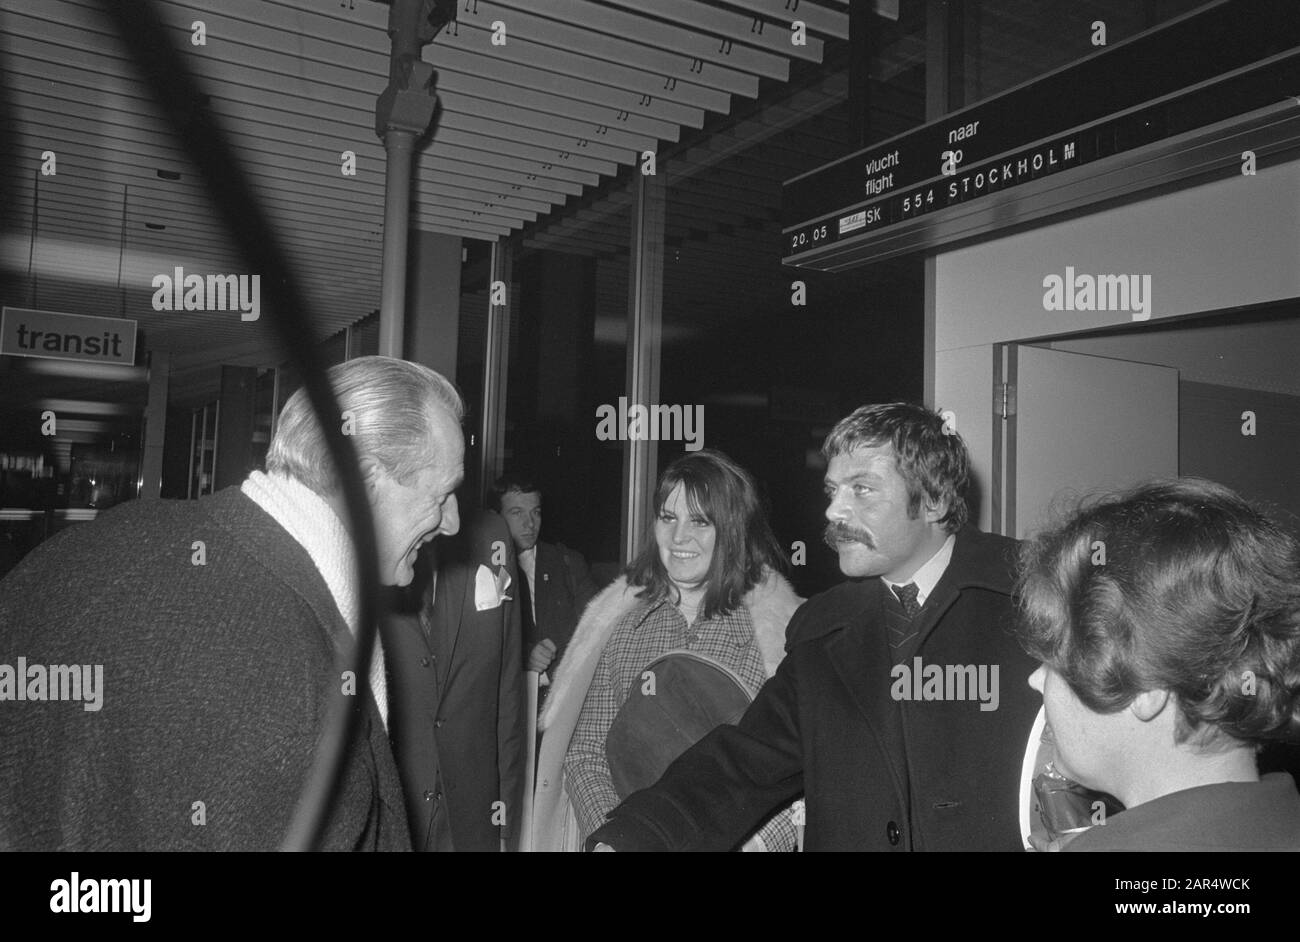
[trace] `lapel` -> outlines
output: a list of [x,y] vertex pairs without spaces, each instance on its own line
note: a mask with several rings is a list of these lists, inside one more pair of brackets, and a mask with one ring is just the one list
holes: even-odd
[[548,627],[549,604],[551,599],[548,576],[553,577],[553,572],[556,568],[556,553],[553,546],[539,541],[536,545],[534,580],[532,589],[534,612],[539,631],[544,635],[543,624]]
[[1011,596],[1013,589],[1015,565],[1013,556],[1016,544],[1009,539],[982,533],[969,526],[958,532],[950,562],[918,615],[917,629],[919,634],[917,653],[920,653],[929,636],[946,613],[957,600],[963,588],[981,588]]
[[915,650],[919,654],[934,629],[943,616],[958,598],[959,590],[957,575],[954,571],[954,567],[950,564],[943,574],[917,616],[917,626],[918,637]]
[[891,662],[883,619],[884,584],[879,578],[871,578],[860,583],[840,615],[844,627],[835,633],[827,645],[828,658],[877,743],[880,754],[886,757],[891,777],[899,794],[904,794],[903,778],[896,763],[897,758],[890,729],[896,707],[890,696]]
[[[469,577],[469,565],[449,561],[438,568],[433,617],[433,636],[430,641],[437,654],[437,662],[438,698],[439,704],[446,689],[456,651],[463,622],[468,593],[473,592],[473,581]],[[469,605],[474,603],[469,597]]]

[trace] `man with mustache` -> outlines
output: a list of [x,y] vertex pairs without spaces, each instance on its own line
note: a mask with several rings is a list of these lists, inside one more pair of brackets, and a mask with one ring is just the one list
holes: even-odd
[[[1035,665],[1010,634],[1016,543],[969,527],[964,493],[970,480],[967,447],[936,412],[914,404],[894,403],[862,407],[836,425],[825,442],[826,540],[836,551],[847,582],[807,601],[787,629],[787,657],[737,725],[718,728],[678,759],[654,786],[630,796],[589,839],[588,848],[623,850],[726,850],[735,847],[764,815],[803,792],[806,800],[806,850],[1020,850],[1018,787],[1024,750],[1038,706],[1025,684]],[[971,679],[980,668],[998,683],[992,697],[980,697]]]

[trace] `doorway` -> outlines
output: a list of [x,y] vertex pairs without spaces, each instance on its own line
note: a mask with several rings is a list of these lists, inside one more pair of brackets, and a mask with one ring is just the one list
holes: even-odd
[[1006,414],[994,416],[994,527],[1020,539],[1071,507],[1077,498],[1163,476],[1200,476],[1222,483],[1258,505],[1283,526],[1300,536],[1300,370],[1295,369],[1300,349],[1300,302],[1257,309],[1225,312],[1124,329],[995,346],[995,396],[1007,399]]

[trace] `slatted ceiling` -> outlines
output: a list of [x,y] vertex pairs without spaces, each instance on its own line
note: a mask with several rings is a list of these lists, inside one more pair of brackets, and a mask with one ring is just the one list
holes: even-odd
[[[513,92],[514,102],[503,102],[456,91],[440,80],[439,97],[443,107],[443,121],[453,114],[463,114],[520,128],[539,129],[570,135],[577,139],[587,136],[597,136],[602,144],[639,153],[657,147],[657,138],[652,135],[657,128],[647,122],[624,122],[622,127],[603,126],[605,130],[598,135],[594,135],[592,122],[604,117],[599,108],[574,101],[563,105],[565,113],[542,111],[546,96],[521,89]],[[664,130],[676,127],[665,125]],[[593,125],[598,130],[602,125]]]
[[658,139],[676,140],[680,123],[698,127],[702,121],[702,111],[649,95],[650,102],[642,102],[644,94],[544,70],[519,66],[504,60],[492,63],[490,71],[480,76],[474,70],[486,65],[475,52],[445,44],[440,46],[435,42],[425,51],[426,59],[438,68],[440,90],[446,76],[448,87],[455,88],[458,78],[485,96],[509,102],[515,99],[515,89],[531,90],[545,97],[542,113],[571,114],[575,103],[586,103],[600,108],[600,118],[591,127],[592,134],[597,134],[601,126],[616,127],[652,134]]
[[791,56],[813,62],[822,62],[822,41],[809,34],[807,46],[795,46],[791,43],[788,25],[781,25],[751,16],[717,8],[695,0],[657,0],[651,5],[644,0],[604,0],[606,5],[628,9],[641,15],[651,16],[666,22],[677,24],[723,39],[730,39],[736,44],[750,45],[784,56]]
[[552,151],[573,150],[572,166],[586,165],[599,174],[610,175],[616,172],[615,163],[631,164],[636,154],[629,148],[613,146],[596,140],[577,145],[572,134],[565,134],[555,129],[524,128],[503,123],[487,117],[445,115],[439,126],[438,140],[454,143],[453,135],[476,135],[486,139],[515,143],[511,150],[527,157],[532,147],[545,152],[536,156],[544,161],[552,159]]
[[[277,128],[286,123],[299,127],[315,141],[325,132],[333,130],[338,136],[328,154],[331,175],[336,169],[334,163],[342,150],[351,149],[358,153],[359,161],[383,164],[383,151],[376,138],[367,134],[364,146],[359,146],[353,135],[358,124],[371,119],[373,96],[355,96],[354,106],[347,110],[315,102],[306,107],[302,107],[302,99],[267,91],[264,87],[244,84],[250,77],[256,79],[260,70],[232,67],[228,69],[229,74],[217,77],[227,80],[222,84],[240,104],[248,104],[249,99],[260,100],[259,106],[253,110],[228,106],[227,102],[217,101],[212,109],[213,113],[227,120],[228,126],[252,128],[269,125]],[[131,82],[136,89],[131,97],[142,106],[147,100],[147,94],[139,83]],[[321,150],[317,146],[309,158],[321,159]],[[444,116],[442,127],[455,123],[455,119]],[[500,186],[482,181],[482,185],[498,191]],[[94,81],[95,72],[87,70],[87,81]],[[553,202],[561,202],[564,194],[554,194]],[[274,73],[266,73],[263,77],[269,80]],[[444,108],[450,96],[443,96]],[[295,113],[295,109],[304,112],[301,116]],[[509,126],[503,123],[507,136]]]
[[[723,111],[727,109],[726,93],[757,97],[758,77],[731,67],[697,60],[670,47],[663,48],[644,44],[645,34],[634,33],[635,41],[593,31],[584,21],[581,27],[568,25],[579,11],[569,12],[564,21],[542,18],[522,9],[511,9],[481,0],[459,10],[455,27],[450,27],[434,43],[464,41],[466,48],[478,48],[486,42],[488,49],[511,61],[527,64],[545,63],[545,67],[580,77],[636,89],[653,88],[656,80],[663,83],[659,93],[670,100],[710,110]],[[492,44],[493,22],[505,24],[507,41],[500,45]],[[518,48],[510,48],[521,37],[526,37]]]
[[[58,264],[71,261],[65,248],[58,244],[58,238],[65,236],[84,245],[93,239],[101,243],[108,232],[120,243],[109,253],[116,262],[119,247],[124,246],[126,280],[147,275],[143,283],[147,285],[154,272],[169,271],[178,263],[177,252],[201,261],[207,271],[232,271],[239,267],[238,257],[231,252],[229,244],[207,229],[186,227],[175,213],[165,217],[153,206],[143,205],[138,194],[132,193],[128,202],[125,232],[122,231],[120,212],[121,193],[115,195],[119,207],[99,203],[106,210],[98,220],[86,204],[69,201],[66,196],[54,196],[43,190],[37,247],[38,262],[48,253]],[[332,262],[338,270],[365,273],[365,265],[349,263],[347,253],[354,247],[330,229],[330,222],[321,222],[319,231],[304,237],[304,245],[319,249],[335,249],[340,256]],[[166,229],[159,231],[148,228],[149,222],[160,218],[172,218]],[[15,224],[31,225],[30,214],[22,210],[14,215]]]
[[809,31],[813,31],[846,41],[849,35],[849,19],[847,13],[796,0],[742,0],[718,0],[724,5],[742,9],[789,27],[795,21],[803,21]]
[[[792,59],[817,62],[843,20],[841,0],[800,3],[800,17],[784,15],[779,2],[753,5],[690,0],[493,0],[466,0],[458,26],[425,49],[425,59],[436,66],[441,109],[438,134],[417,160],[411,225],[488,241],[527,226],[529,244],[623,258],[600,274],[613,303],[601,315],[621,319],[626,304],[628,196],[605,206],[584,196],[647,150],[661,151],[680,139],[680,127],[701,128],[707,113],[729,113],[735,96],[755,97],[763,80],[786,81]],[[47,0],[38,5],[2,0],[6,50],[3,78],[16,108],[3,130],[15,134],[32,165],[45,148],[60,154],[56,178],[21,177],[9,224],[22,238],[4,242],[3,258],[24,271],[27,239],[37,224],[37,296],[43,306],[75,312],[136,316],[150,343],[173,351],[173,391],[178,398],[216,394],[220,363],[266,365],[284,359],[264,322],[241,322],[237,312],[153,312],[151,278],[178,265],[192,273],[238,272],[237,252],[218,228],[204,190],[94,0]],[[169,0],[158,5],[203,83],[208,109],[223,125],[308,294],[319,340],[378,306],[385,151],[373,132],[373,105],[388,75],[387,5],[360,0],[351,8],[332,0]],[[754,177],[775,171],[789,156],[731,165],[728,158],[817,111],[823,87],[730,131],[711,146],[690,147],[668,170],[671,198],[670,240],[701,247],[680,270],[702,280],[719,260],[741,265],[747,249],[737,241],[776,216],[780,184]],[[486,291],[465,294],[467,336],[482,328]],[[123,187],[128,189],[121,292],[116,279]],[[787,23],[797,17],[809,24],[808,45],[792,46]],[[837,148],[833,120],[808,136],[818,147]],[[207,26],[208,46],[188,46],[190,24],[200,18]],[[338,162],[344,149],[356,153],[358,174],[343,178]],[[574,215],[546,232],[545,220],[575,201]],[[495,19],[507,23],[507,45],[490,44]],[[846,77],[830,76],[832,103],[845,97]],[[691,177],[723,164],[706,186]],[[34,223],[30,202],[40,186],[40,217]],[[158,169],[180,173],[180,180],[160,180]],[[716,244],[719,226],[733,242]]]
[[680,27],[582,0],[500,0],[498,6],[550,19],[580,23],[587,32],[622,38],[635,35],[640,42],[651,43],[661,49],[672,50],[687,57],[783,82],[789,78],[789,62],[785,57],[748,46],[733,44],[729,51],[718,39]]
[[[466,159],[476,159],[470,155],[479,154],[499,158],[502,162],[493,165],[547,176],[554,179],[576,182],[584,186],[595,186],[601,176],[611,176],[618,170],[613,162],[594,159],[577,149],[570,151],[560,151],[542,144],[508,142],[500,138],[461,132],[456,129],[439,127],[436,147],[443,156],[461,155]],[[539,164],[540,170],[533,169]]]
[[[688,212],[711,214],[700,225],[706,231],[720,223],[739,222],[735,208],[759,204],[778,209],[781,196],[781,181],[795,174],[806,160],[807,137],[800,122],[814,115],[829,114],[847,99],[847,75],[842,72],[821,79],[814,87],[797,91],[787,97],[785,107],[768,106],[757,116],[741,120],[728,130],[714,132],[702,143],[670,156],[664,162],[670,205],[669,223],[681,209],[673,201],[685,196]],[[528,230],[531,235],[545,233],[558,238],[525,241],[526,247],[564,250],[566,243],[582,254],[591,254],[614,245],[626,248],[626,233],[590,232],[591,219],[603,219],[631,200],[625,189],[617,188],[604,197],[593,218],[591,209],[569,211],[549,218]],[[783,133],[800,123],[799,143],[776,149],[772,161],[753,158],[754,144],[764,142],[766,151]],[[842,115],[818,127],[833,139],[848,139]],[[578,233],[586,235],[582,241],[573,241]],[[704,177],[697,186],[694,179],[699,173]],[[669,238],[675,234],[670,224]],[[675,230],[680,238],[685,230]]]
[[[64,153],[65,165],[64,163],[65,174],[68,169],[68,165],[66,165],[66,157],[68,157],[69,149],[74,152],[75,148],[74,144],[69,144],[69,146],[61,149]],[[376,186],[374,189],[374,194],[372,194],[372,199],[380,199],[382,190],[381,186]],[[378,225],[380,225],[380,219],[377,213],[373,223],[374,229],[378,230]],[[382,160],[382,153],[376,149],[376,160]],[[159,162],[159,164],[166,164],[167,160],[158,160],[154,162]],[[200,212],[207,212],[207,207],[200,208]],[[350,312],[348,312],[348,316],[344,322],[346,322],[346,320],[350,320]],[[47,69],[42,68],[44,69],[40,69],[44,74]],[[419,225],[419,216],[417,216],[417,225]],[[355,243],[355,239],[350,239],[350,241]],[[510,221],[506,221],[507,225],[510,225]],[[156,181],[148,181],[152,183],[156,183]],[[334,266],[328,266],[328,268],[334,268]],[[311,221],[314,223],[319,224],[315,221]],[[154,155],[157,156],[162,156],[160,155]]]
[[[482,31],[462,30],[460,37],[441,34],[426,51],[427,59],[440,70],[472,73],[473,68],[484,68],[504,83],[536,88],[551,95],[595,102],[609,108],[607,123],[611,127],[626,121],[620,115],[641,112],[658,121],[675,125],[702,126],[706,103],[725,104],[723,97],[703,89],[687,94],[687,88],[664,95],[665,78],[650,73],[603,64],[591,66],[589,73],[577,72],[579,56],[548,54],[533,47],[520,53],[530,61],[524,65],[506,57],[503,52],[489,57],[496,61],[486,62],[482,44],[488,49],[510,49],[506,47],[493,47]],[[562,60],[567,71],[553,71],[539,67],[553,55]],[[481,37],[481,42],[473,48],[466,47],[470,36]],[[633,92],[628,84],[645,90]],[[527,45],[518,41],[516,48]]]

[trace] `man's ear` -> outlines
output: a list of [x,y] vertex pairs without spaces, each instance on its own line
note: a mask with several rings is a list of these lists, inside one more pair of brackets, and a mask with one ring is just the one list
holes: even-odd
[[1169,704],[1171,697],[1169,690],[1157,689],[1140,693],[1130,704],[1128,708],[1141,722],[1149,722],[1159,716]]
[[932,502],[927,499],[923,498],[922,507],[925,521],[932,524],[937,523],[947,514],[948,506],[947,502],[942,500],[936,502]]

